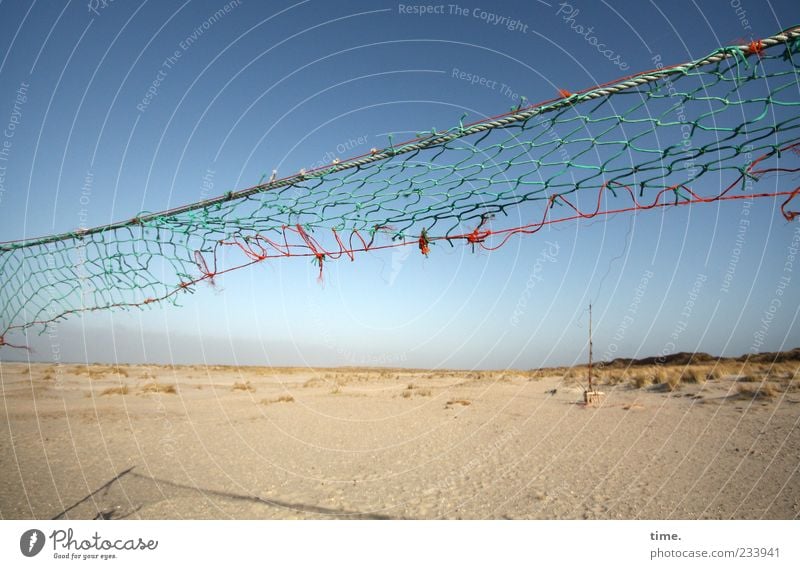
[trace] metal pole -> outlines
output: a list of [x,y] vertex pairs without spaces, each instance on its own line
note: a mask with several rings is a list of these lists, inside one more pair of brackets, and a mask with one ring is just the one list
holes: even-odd
[[588,376],[589,392],[593,391],[592,372],[592,350],[593,346],[592,343],[592,306],[590,302],[589,309],[589,357],[588,372]]

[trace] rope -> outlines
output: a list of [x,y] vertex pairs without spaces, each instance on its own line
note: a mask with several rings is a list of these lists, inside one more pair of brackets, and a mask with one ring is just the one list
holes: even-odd
[[0,242],[0,251],[46,244],[73,238],[79,239],[85,236],[149,222],[207,208],[263,192],[297,184],[303,181],[355,168],[404,154],[443,144],[464,137],[526,121],[534,116],[558,110],[568,105],[609,96],[620,92],[654,82],[671,75],[684,74],[693,69],[722,61],[740,54],[760,56],[764,49],[800,38],[800,26],[794,26],[778,34],[746,45],[721,48],[698,60],[647,72],[620,80],[614,84],[597,86],[574,94],[563,91],[566,96],[531,105],[524,110],[499,116],[489,120],[458,128],[452,132],[424,139],[417,138],[401,144],[397,149],[391,148],[362,155],[315,169],[247,188],[239,191],[229,192],[224,195],[156,213],[139,215],[130,220],[33,239]]

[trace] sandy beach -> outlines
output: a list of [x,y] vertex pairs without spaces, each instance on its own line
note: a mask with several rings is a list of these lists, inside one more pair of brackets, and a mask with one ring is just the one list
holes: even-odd
[[672,385],[633,377],[600,376],[605,399],[597,408],[582,405],[581,371],[415,371],[396,369],[326,369],[132,365],[127,366],[0,363],[3,401],[0,424],[0,517],[7,519],[302,519],[796,519],[800,514],[800,395],[792,372],[764,381],[742,375],[741,370]]

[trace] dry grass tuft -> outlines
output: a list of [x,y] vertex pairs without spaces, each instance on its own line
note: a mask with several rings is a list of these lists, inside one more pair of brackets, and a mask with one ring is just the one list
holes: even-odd
[[773,374],[780,377],[784,379],[790,379],[796,376],[800,373],[800,365],[796,362],[782,362],[776,363],[773,367]]
[[140,393],[159,393],[176,394],[177,392],[176,387],[173,385],[161,384],[154,382],[147,384],[141,388]]
[[447,402],[445,406],[446,408],[451,407],[456,405],[467,406],[471,405],[471,401],[464,399],[452,399]]
[[739,368],[730,363],[723,361],[718,361],[706,368],[708,373],[706,375],[707,379],[721,379],[727,376],[736,375],[736,373]]
[[667,383],[671,375],[665,368],[659,366],[655,366],[640,370],[633,374],[631,381],[632,386],[638,389],[645,388],[653,385],[658,386],[664,385],[669,387]]
[[698,368],[694,367],[688,367],[682,371],[680,377],[680,383],[693,384],[701,384],[705,383],[707,374],[702,370]]
[[296,401],[292,395],[285,394],[273,399],[263,399],[259,402],[264,405],[269,405],[275,403],[292,403]]
[[113,387],[103,390],[100,394],[101,396],[110,395],[126,395],[130,392],[128,386],[124,385],[122,386]]
[[747,384],[739,384],[737,387],[737,393],[741,398],[750,399],[772,399],[778,394],[778,390],[771,384],[767,383],[762,383],[758,385]]
[[91,380],[104,379],[108,374],[122,377],[128,377],[128,371],[123,367],[118,365],[108,366],[94,364],[87,366],[77,366],[70,371],[76,375],[87,375]]
[[739,375],[736,382],[753,383],[759,383],[763,380],[755,375],[749,374]]
[[603,382],[607,385],[612,385],[610,386],[618,385],[624,383],[629,379],[627,375],[623,372],[604,371],[602,372],[598,372],[596,376],[599,382]]
[[790,378],[783,381],[782,386],[783,390],[787,392],[795,392],[800,391],[800,381],[795,378]]
[[320,377],[314,377],[304,382],[303,385],[304,388],[308,388],[319,387],[330,383],[324,379]]
[[672,373],[668,373],[666,378],[665,385],[669,391],[674,391],[680,388],[682,376],[682,374],[676,371]]
[[426,388],[418,388],[414,383],[409,383],[404,391],[401,392],[401,397],[408,399],[415,395],[422,396],[431,396],[432,393],[430,389]]
[[244,391],[253,392],[257,389],[248,381],[244,382],[235,382],[232,387],[232,391]]
[[463,375],[464,380],[461,383],[465,385],[470,384],[479,383],[483,384],[488,383],[511,383],[512,379],[507,373],[498,371],[471,371],[473,372],[468,372]]
[[672,368],[659,368],[655,370],[652,377],[652,381],[654,385],[662,387],[663,390],[672,391],[678,390],[682,385],[687,384],[701,385],[705,383],[707,375],[705,371],[697,367],[688,367],[684,368],[678,367]]

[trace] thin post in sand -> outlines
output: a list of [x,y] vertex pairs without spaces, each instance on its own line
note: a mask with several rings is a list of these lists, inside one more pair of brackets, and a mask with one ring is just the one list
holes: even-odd
[[584,391],[584,403],[588,406],[597,404],[597,405],[601,404],[605,396],[605,394],[594,389],[592,372],[593,370],[593,353],[592,330],[592,306],[590,302],[589,307],[589,350],[588,373],[588,389]]

